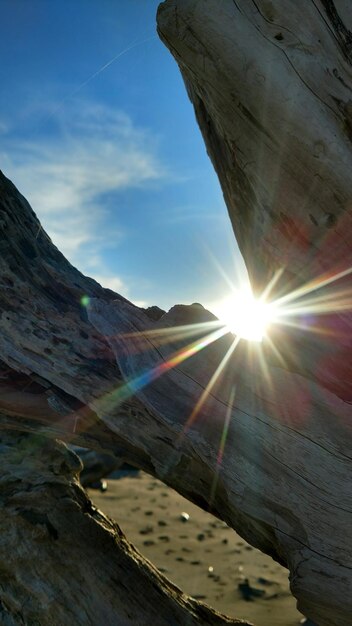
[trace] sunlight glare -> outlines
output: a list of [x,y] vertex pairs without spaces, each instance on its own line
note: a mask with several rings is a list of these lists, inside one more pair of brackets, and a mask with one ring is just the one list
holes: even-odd
[[261,299],[256,299],[250,289],[244,289],[234,290],[234,294],[223,300],[213,307],[214,314],[227,326],[228,330],[241,338],[251,341],[261,342],[265,336],[268,329],[269,325],[275,321],[275,310],[273,305]]

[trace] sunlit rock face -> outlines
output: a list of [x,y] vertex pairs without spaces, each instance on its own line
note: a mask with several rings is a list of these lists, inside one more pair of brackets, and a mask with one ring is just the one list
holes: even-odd
[[161,4],[159,11],[159,33],[179,63],[209,153],[219,177],[238,242],[254,280],[270,280],[274,268],[286,266],[290,273],[304,279],[330,269],[351,256],[351,239],[345,235],[350,219],[347,215],[352,194],[350,112],[350,69],[331,35],[323,8],[312,2],[250,2],[246,0],[230,1],[169,0]]
[[[293,440],[284,436],[276,451],[285,444],[291,470],[300,474],[304,483],[298,501],[293,493],[282,493],[282,505],[304,533],[284,530],[280,538],[283,553],[291,569],[291,585],[302,609],[321,625],[347,625],[350,620],[346,583],[351,584],[351,555],[345,561],[338,546],[345,543],[342,512],[337,501],[329,510],[330,524],[319,506],[314,512],[307,506],[308,483],[316,489],[309,497],[327,501],[342,488],[345,495],[343,508],[352,509],[351,491],[344,479],[345,488],[336,478],[337,459],[343,460],[346,473],[350,475],[352,376],[351,342],[352,320],[352,222],[352,145],[351,54],[352,4],[346,1],[191,0],[167,0],[158,7],[158,33],[175,58],[182,73],[209,154],[219,178],[237,241],[246,262],[254,289],[259,293],[265,290],[278,307],[281,319],[261,349],[267,376],[261,376],[259,362],[250,382],[247,375],[254,360],[244,354],[239,374],[243,393],[252,398],[252,412],[270,414],[284,432],[288,428],[300,439],[293,458]],[[304,449],[303,441],[308,438],[322,449],[311,466],[312,458]],[[335,545],[327,561],[328,526],[335,537]],[[315,541],[307,525],[307,516],[315,519]],[[315,544],[314,552],[303,563],[302,554]],[[333,465],[322,452],[328,448],[335,459]],[[268,458],[262,461],[260,473],[267,471]],[[293,544],[292,534],[300,537],[301,547]],[[335,572],[333,576],[330,567],[333,561]]]

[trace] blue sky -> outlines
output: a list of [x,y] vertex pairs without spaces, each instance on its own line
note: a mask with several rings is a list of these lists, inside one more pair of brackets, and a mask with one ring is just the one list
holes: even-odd
[[214,304],[228,294],[229,288],[219,268],[223,268],[232,280],[243,267],[217,179],[208,157],[176,63],[156,35],[155,16],[159,0],[0,0],[1,16],[0,54],[2,59],[0,109],[0,167],[28,199],[55,243],[77,268],[142,306],[156,304],[166,309],[177,303],[200,302],[214,309]]

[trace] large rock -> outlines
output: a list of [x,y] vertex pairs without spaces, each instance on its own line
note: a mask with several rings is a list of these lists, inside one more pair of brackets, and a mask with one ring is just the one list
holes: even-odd
[[[239,509],[254,514],[278,540],[277,550],[291,569],[291,588],[299,601],[299,607],[321,625],[349,625],[352,613],[350,601],[352,555],[351,550],[351,429],[352,373],[351,348],[352,307],[351,290],[352,245],[352,95],[352,4],[343,0],[276,0],[167,0],[158,7],[158,32],[180,67],[206,146],[220,180],[234,231],[255,288],[260,292],[276,276],[272,299],[285,296],[289,324],[272,332],[273,345],[266,345],[264,371],[257,369],[254,380],[248,381],[247,368],[237,381],[236,405],[246,406],[248,437],[244,438],[237,412],[234,417],[241,442],[232,449],[236,469],[247,484]],[[252,447],[252,462],[250,471],[242,458],[245,446]],[[252,429],[248,424],[256,414]]]
[[[126,369],[127,383],[116,359],[113,346],[117,334],[122,342],[119,359],[129,362],[129,349],[149,350],[149,363],[162,362],[160,343],[166,348],[170,332],[167,315],[163,316],[163,330],[153,318],[160,318],[136,307],[117,294],[105,289],[73,268],[51,242],[28,203],[9,180],[0,172],[0,277],[0,424],[1,436],[0,517],[1,571],[0,620],[6,626],[15,626],[25,623],[59,626],[78,624],[118,624],[122,626],[181,625],[203,626],[246,623],[225,616],[186,596],[153,568],[124,538],[118,526],[97,512],[78,483],[77,474],[82,468],[79,458],[62,445],[44,440],[59,438],[69,443],[112,455],[159,477],[164,476],[183,493],[207,507],[206,494],[210,472],[202,488],[205,494],[202,499],[181,467],[172,480],[172,462],[182,454],[186,463],[192,463],[194,451],[192,440],[176,443],[182,427],[173,420],[172,406],[178,402],[168,384],[166,399],[171,414],[163,416],[138,394],[151,378],[138,372],[139,385],[133,383]],[[116,314],[118,301],[122,306],[113,334],[107,338],[97,327],[110,324],[105,318]],[[187,308],[189,322],[209,317],[201,306]],[[175,333],[179,345],[185,341],[185,328]],[[174,324],[178,317],[173,313],[171,319]],[[173,448],[180,448],[173,459]],[[199,328],[191,334],[200,336]]]
[[[352,121],[351,72],[352,10],[350,2],[315,1],[221,0],[168,0],[160,5],[158,23],[159,34],[178,62],[209,153],[220,180],[234,231],[255,288],[262,290],[278,271],[282,274],[276,285],[275,294],[285,294],[312,282],[348,271],[352,266],[352,237],[351,214],[352,180],[351,173]],[[320,382],[346,402],[352,401],[352,367],[350,357],[351,307],[344,289],[350,289],[350,273],[316,293],[331,305],[330,315],[315,323],[322,323],[331,336],[304,335],[304,347],[302,351],[302,331],[285,330],[285,336],[280,342],[280,352],[305,375]],[[335,6],[345,21],[339,18]],[[313,323],[305,319],[305,326]]]

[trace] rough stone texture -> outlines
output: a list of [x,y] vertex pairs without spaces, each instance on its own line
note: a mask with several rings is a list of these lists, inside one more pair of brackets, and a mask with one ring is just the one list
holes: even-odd
[[70,448],[81,460],[83,467],[80,473],[79,477],[81,485],[86,488],[92,486],[101,486],[101,479],[105,478],[123,465],[123,461],[117,459],[114,455],[106,454],[89,449],[76,446],[71,446]]
[[[137,397],[127,396],[122,403],[114,400],[113,391],[122,385],[122,375],[108,341],[88,320],[88,298],[106,302],[127,301],[82,275],[70,265],[53,245],[27,202],[5,176],[0,172],[0,214],[1,218],[0,297],[0,428],[3,432],[0,444],[1,472],[0,483],[0,527],[1,561],[0,619],[3,625],[31,624],[61,626],[80,624],[158,625],[181,624],[236,624],[241,622],[221,616],[204,605],[188,598],[166,580],[129,545],[116,525],[96,511],[80,487],[75,475],[82,467],[78,457],[58,443],[50,443],[50,438],[60,437],[70,443],[109,453],[117,463],[126,460],[151,473],[155,472],[149,453],[134,440],[133,431],[125,436],[111,430],[103,414],[108,407],[123,423],[134,418],[148,421],[148,413]],[[147,324],[151,323],[148,314],[128,303]],[[103,420],[91,407],[99,407]]]
[[[320,626],[349,626],[352,612],[351,437],[351,384],[349,276],[338,282],[339,300],[328,285],[318,293],[326,304],[330,298],[339,310],[309,323],[315,331],[319,322],[328,332],[308,332],[307,328],[285,327],[271,335],[277,351],[273,353],[270,342],[251,348],[242,341],[231,355],[232,336],[225,335],[199,352],[192,342],[220,329],[200,305],[178,306],[161,317],[144,311],[74,270],[49,240],[29,206],[12,184],[0,175],[0,353],[0,427],[4,430],[25,430],[111,453],[159,477],[191,500],[224,520],[253,544],[290,568],[291,586],[302,611]],[[232,222],[254,284],[260,289],[278,269],[283,270],[272,294],[285,293],[323,274],[348,270],[351,265],[351,221],[350,42],[351,5],[347,2],[236,0],[166,0],[159,10],[159,32],[180,65],[207,147],[221,181]],[[194,408],[226,353],[229,365],[196,416]],[[22,577],[23,563],[14,563],[13,576]],[[42,621],[45,625],[46,594],[41,599]],[[24,474],[32,472],[29,458],[22,466]],[[187,327],[166,337],[173,325]],[[219,456],[225,426],[227,444]],[[37,576],[39,595],[43,578],[41,569]],[[180,348],[193,357],[184,361]],[[190,333],[189,324],[203,324]],[[81,305],[83,295],[90,298],[89,304]],[[4,455],[3,473],[10,460]]]
[[222,616],[186,596],[166,579],[129,544],[119,527],[94,507],[79,483],[77,475],[82,466],[79,458],[64,445],[36,435],[3,435],[0,445],[0,451],[3,470],[0,479],[0,540],[1,560],[0,623],[4,626],[34,625],[47,626],[98,625],[117,626],[183,625],[197,626],[246,624]]

